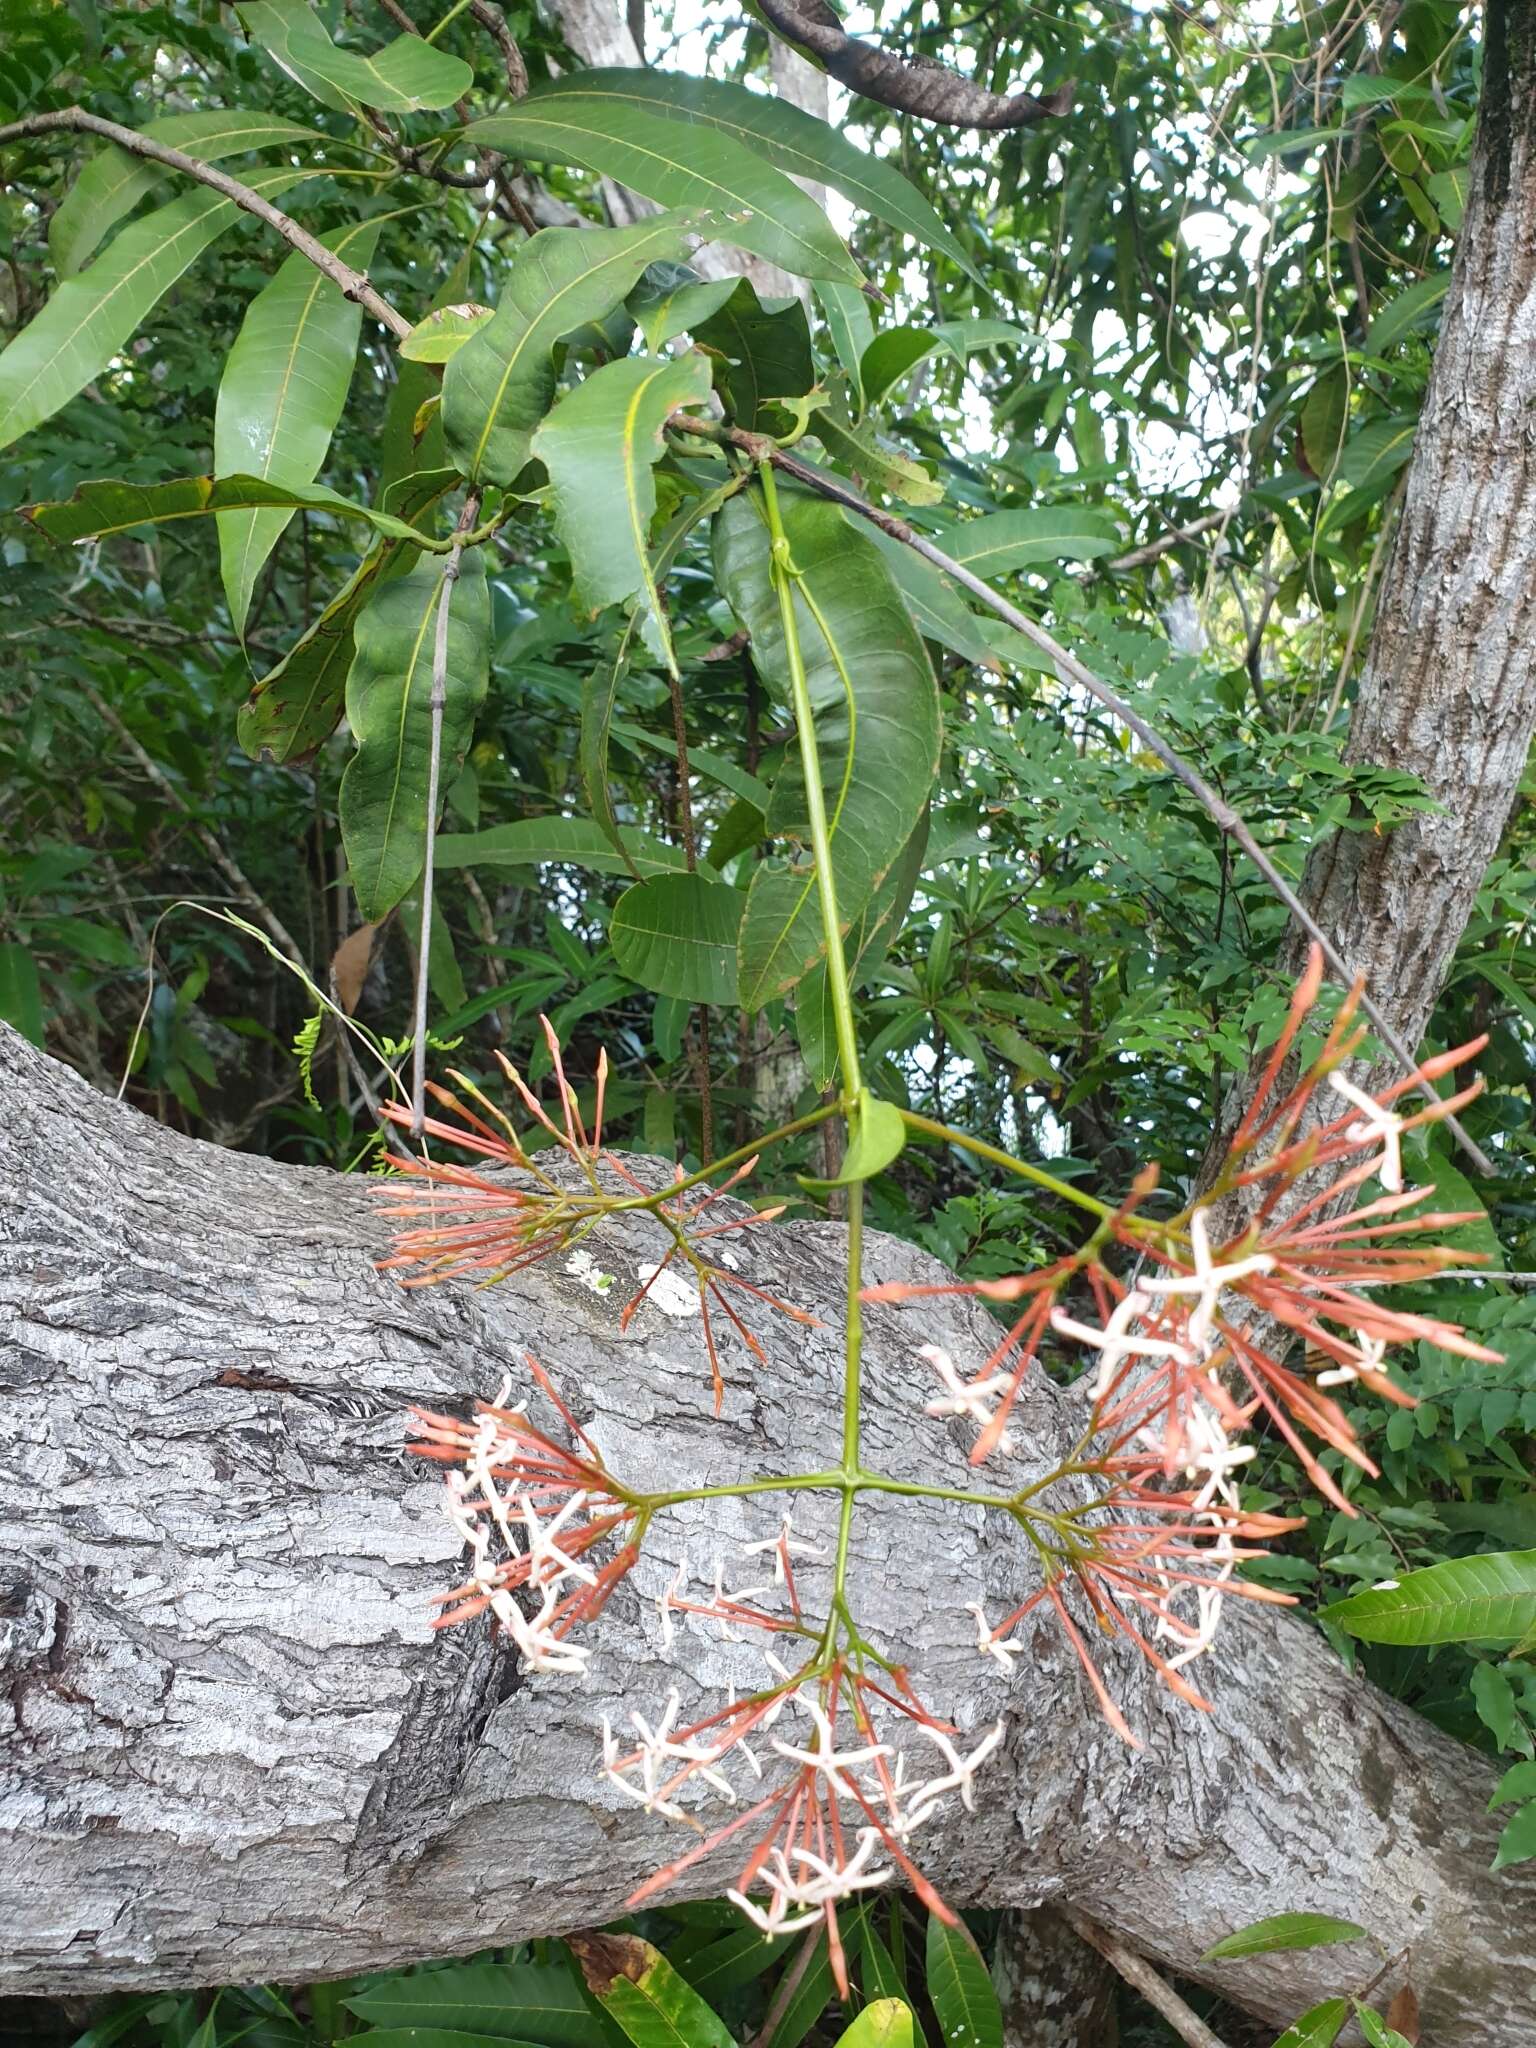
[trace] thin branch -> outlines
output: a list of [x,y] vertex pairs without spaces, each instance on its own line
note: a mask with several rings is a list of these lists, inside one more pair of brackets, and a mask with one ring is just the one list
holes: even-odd
[[1226,2048],[1222,2041],[1148,1962],[1086,1916],[1068,1906],[1061,1915],[1079,1937],[1107,1959],[1120,1976],[1167,2020],[1188,2048]]
[[1193,541],[1197,536],[1220,524],[1226,515],[1219,511],[1205,516],[1182,527],[1175,527],[1158,539],[1095,566],[1096,573],[1128,571],[1149,564],[1176,546]]
[[[912,549],[958,583],[1051,659],[1057,675],[1078,685],[1127,726],[1197,800],[1221,831],[1235,840],[1303,931],[1319,946],[1331,971],[1347,987],[1360,979],[1256,839],[1240,814],[1124,699],[1039,624],[904,521],[870,504],[841,480],[820,471],[764,437],[677,412],[668,424],[745,449],[756,461],[767,461],[816,493],[842,505]],[[1408,1073],[1415,1069],[1418,1060],[1369,993],[1362,993],[1361,1008],[1384,1043]],[[1455,1116],[1443,1120],[1479,1173],[1491,1177],[1495,1167]],[[1440,1100],[1426,1083],[1420,1090],[1431,1102]]]
[[825,0],[757,0],[761,16],[781,39],[818,61],[828,74],[853,92],[899,111],[948,126],[986,130],[1014,129],[1067,113],[1072,105],[1073,86],[1069,83],[1044,99],[1028,93],[998,95],[934,60],[923,58],[907,61],[848,34]]
[[346,264],[305,228],[246,185],[221,170],[122,125],[74,107],[29,116],[0,129],[0,145],[61,130],[95,134],[130,153],[161,164],[216,191],[267,224],[335,283],[345,297],[360,305],[400,340],[409,335],[413,326],[374,289],[365,275]]
[[435,626],[430,705],[431,724],[424,860],[421,891],[421,915],[414,1004],[411,1137],[418,1140],[423,1136],[428,996],[437,814],[438,810],[443,721],[446,698],[449,617],[452,593],[459,574],[464,545],[479,509],[480,491],[473,487],[467,494],[442,574]]

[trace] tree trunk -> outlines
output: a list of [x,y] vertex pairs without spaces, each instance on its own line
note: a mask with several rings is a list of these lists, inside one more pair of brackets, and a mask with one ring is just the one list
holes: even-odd
[[[826,1462],[839,1351],[843,1232],[824,1223],[766,1227],[738,1240],[743,1271],[822,1318],[817,1330],[754,1317],[768,1363],[727,1348],[725,1414],[715,1422],[697,1329],[649,1305],[621,1332],[622,1284],[603,1296],[551,1263],[483,1293],[455,1285],[408,1294],[372,1264],[385,1234],[367,1183],[216,1150],[143,1120],[0,1028],[0,1289],[10,1333],[0,1360],[0,1585],[7,1587],[4,1669],[13,1724],[0,1781],[0,1990],[26,1993],[338,1975],[600,1923],[679,1845],[668,1825],[621,1803],[595,1770],[600,1722],[682,1689],[685,1713],[726,1675],[717,1640],[689,1624],[664,1662],[652,1607],[687,1541],[695,1567],[774,1526],[767,1504],[715,1503],[665,1516],[597,1630],[586,1682],[526,1674],[477,1628],[433,1636],[426,1602],[456,1570],[435,1481],[401,1457],[403,1407],[489,1393],[530,1347],[549,1367],[617,1472],[648,1486]],[[1235,1614],[1202,1677],[1216,1712],[1197,1716],[1108,1646],[1106,1672],[1147,1747],[1129,1752],[1103,1725],[1071,1654],[1043,1622],[1010,1680],[976,1652],[968,1599],[1001,1614],[1033,1581],[1021,1543],[976,1509],[876,1496],[854,1522],[855,1600],[871,1636],[906,1657],[933,1704],[968,1729],[1005,1713],[1009,1732],[978,1807],[925,1830],[925,1865],[956,1903],[1008,1908],[1069,1901],[1146,1954],[1279,2021],[1373,1965],[1338,1949],[1213,1965],[1197,1960],[1217,1936],[1264,1914],[1309,1907],[1361,1919],[1392,1954],[1408,1949],[1428,2047],[1524,2048],[1536,1986],[1529,1932],[1536,1874],[1492,1873],[1491,1766],[1347,1672],[1319,1635],[1267,1612]],[[954,1299],[870,1313],[866,1442],[877,1468],[942,1480],[965,1471],[953,1428],[924,1416],[913,1350],[935,1340],[972,1359],[995,1327]],[[1054,1461],[1075,1431],[1073,1400],[1039,1382],[1019,1418],[1021,1476]],[[649,1221],[610,1225],[592,1250],[623,1282],[652,1248]],[[872,1278],[934,1274],[925,1254],[875,1235]],[[730,1881],[718,1861],[688,1875],[696,1896]],[[833,1502],[809,1496],[808,1534],[823,1535]]]
[[1490,0],[1482,104],[1469,196],[1440,335],[1346,749],[1347,758],[1417,774],[1444,809],[1386,833],[1338,832],[1317,851],[1307,877],[1309,906],[1378,996],[1391,989],[1394,1021],[1409,1044],[1418,1043],[1511,810],[1536,728],[1536,11],[1524,0]]

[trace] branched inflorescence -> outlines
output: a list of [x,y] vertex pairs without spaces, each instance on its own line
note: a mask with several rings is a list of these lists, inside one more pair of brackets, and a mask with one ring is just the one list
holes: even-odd
[[[1473,1359],[1493,1356],[1448,1323],[1381,1304],[1379,1289],[1429,1276],[1466,1257],[1432,1242],[1466,1217],[1422,1210],[1428,1190],[1405,1188],[1401,1138],[1469,1102],[1477,1085],[1408,1110],[1410,1092],[1449,1074],[1478,1048],[1460,1047],[1372,1096],[1339,1071],[1360,1045],[1351,995],[1304,1069],[1296,1048],[1320,991],[1315,957],[1211,1190],[1171,1223],[1146,1217],[1154,1175],[1144,1173],[1073,1254],[1020,1276],[929,1288],[897,1283],[850,1293],[850,1388],[857,1417],[857,1302],[967,1292],[1018,1308],[1017,1319],[979,1365],[924,1346],[917,1397],[929,1412],[972,1427],[971,1464],[1008,1458],[1018,1395],[1047,1350],[1087,1358],[1083,1431],[1057,1469],[1015,1491],[978,1492],[892,1481],[863,1467],[845,1422],[842,1463],[820,1472],[647,1494],[623,1485],[532,1358],[528,1374],[556,1420],[541,1428],[507,1387],[469,1421],[417,1410],[415,1452],[448,1463],[445,1511],[469,1552],[468,1575],[440,1599],[439,1627],[489,1614],[535,1671],[581,1674],[593,1652],[580,1637],[636,1562],[655,1516],[686,1501],[819,1491],[842,1500],[834,1553],[797,1535],[792,1515],[696,1585],[685,1556],[657,1602],[657,1636],[666,1653],[687,1621],[756,1647],[756,1686],[685,1724],[680,1693],[604,1732],[600,1771],[623,1798],[699,1837],[636,1894],[645,1898],[731,1841],[744,1850],[730,1895],[769,1936],[825,1923],[838,1981],[844,1981],[837,1904],[898,1878],[949,1917],[914,1861],[913,1836],[950,1800],[971,1807],[975,1772],[1003,1741],[1003,1723],[969,1737],[923,1706],[905,1672],[860,1633],[849,1591],[850,1523],[859,1496],[887,1491],[966,1500],[1012,1518],[1036,1567],[1016,1606],[995,1623],[973,1602],[979,1652],[1007,1673],[1027,1650],[1017,1627],[1035,1609],[1050,1609],[1113,1728],[1136,1741],[1087,1645],[1092,1631],[1129,1641],[1182,1700],[1208,1707],[1184,1673],[1213,1643],[1226,1599],[1289,1600],[1242,1571],[1300,1521],[1243,1501],[1255,1430],[1283,1440],[1322,1495],[1349,1514],[1340,1465],[1375,1471],[1335,1393],[1345,1385],[1413,1405],[1385,1368],[1388,1347],[1426,1339]],[[673,1261],[697,1286],[718,1409],[722,1380],[707,1309],[713,1300],[760,1359],[762,1350],[725,1298],[731,1289],[807,1323],[806,1313],[751,1285],[701,1247],[780,1212],[702,1220],[754,1159],[713,1188],[702,1173],[652,1192],[601,1146],[602,1061],[590,1132],[547,1026],[560,1104],[556,1122],[506,1061],[507,1077],[542,1132],[581,1169],[574,1191],[543,1170],[508,1119],[462,1076],[452,1077],[477,1108],[434,1089],[459,1123],[429,1122],[428,1132],[520,1173],[516,1183],[429,1160],[409,1162],[420,1192],[389,1212],[411,1221],[388,1264],[414,1268],[409,1285],[466,1274],[488,1281],[579,1243],[612,1215],[651,1214],[673,1241],[622,1314],[626,1323]],[[832,1578],[823,1613],[807,1612],[800,1577],[807,1565]],[[726,1809],[716,1826],[699,1817],[708,1802]],[[1353,1206],[1371,1180],[1384,1192]]]

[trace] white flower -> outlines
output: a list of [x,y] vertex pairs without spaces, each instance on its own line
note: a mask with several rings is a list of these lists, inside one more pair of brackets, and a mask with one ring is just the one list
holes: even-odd
[[675,1575],[664,1589],[657,1602],[663,1648],[669,1650],[673,1647],[676,1631],[671,1612],[679,1605],[679,1597],[686,1588],[688,1574],[686,1547],[680,1558]]
[[912,1788],[903,1822],[903,1831],[913,1829],[929,1818],[946,1793],[958,1790],[965,1811],[975,1811],[973,1782],[976,1771],[998,1748],[1003,1738],[1004,1722],[999,1718],[969,1757],[963,1757],[945,1732],[922,1722],[915,1723],[919,1732],[939,1749],[950,1767],[948,1772]]
[[[947,1391],[944,1396],[926,1404],[925,1412],[930,1416],[965,1415],[982,1431],[994,1419],[994,1402],[1006,1394],[1010,1386],[1010,1376],[999,1372],[981,1383],[970,1383],[962,1379],[950,1354],[939,1346],[921,1347],[916,1356],[934,1368]],[[998,1449],[1006,1455],[1013,1449],[1012,1440],[1006,1431],[998,1439]]]
[[1400,1139],[1404,1121],[1395,1111],[1381,1104],[1343,1076],[1335,1073],[1326,1077],[1335,1093],[1361,1111],[1363,1121],[1347,1127],[1344,1135],[1353,1142],[1363,1144],[1373,1138],[1379,1139],[1383,1148],[1380,1159],[1374,1164],[1377,1176],[1389,1192],[1400,1192],[1403,1186]]
[[1383,1368],[1386,1340],[1367,1336],[1362,1333],[1360,1337],[1360,1350],[1353,1361],[1318,1373],[1315,1377],[1315,1384],[1319,1387],[1341,1386],[1357,1381],[1361,1369],[1379,1373]]
[[791,1513],[785,1512],[778,1535],[740,1547],[740,1554],[745,1557],[770,1552],[774,1554],[775,1584],[782,1585],[786,1583],[786,1558],[799,1556],[812,1560],[820,1560],[826,1555],[823,1548],[806,1540],[794,1537]]
[[887,1745],[877,1743],[841,1752],[836,1749],[831,1721],[818,1702],[804,1693],[797,1695],[797,1702],[814,1722],[818,1740],[816,1749],[802,1749],[774,1737],[771,1746],[777,1754],[798,1765],[809,1768],[824,1776],[830,1789],[841,1796],[854,1798],[854,1788],[842,1774],[859,1766],[889,1757],[895,1752]]
[[1011,1673],[1013,1660],[1024,1653],[1026,1646],[1012,1638],[998,1640],[986,1620],[984,1609],[980,1603],[967,1603],[966,1610],[975,1616],[977,1625],[977,1648],[981,1654],[991,1657],[1005,1671]]
[[1130,1326],[1153,1305],[1150,1296],[1135,1288],[1117,1305],[1103,1331],[1081,1324],[1057,1309],[1051,1316],[1051,1327],[1059,1334],[1100,1351],[1101,1362],[1094,1389],[1094,1399],[1101,1399],[1107,1394],[1125,1357],[1167,1357],[1184,1366],[1198,1363],[1197,1356],[1185,1344],[1130,1334]]
[[1142,1279],[1137,1285],[1142,1292],[1157,1297],[1196,1295],[1198,1299],[1189,1316],[1188,1331],[1190,1341],[1203,1356],[1209,1351],[1210,1338],[1223,1289],[1247,1277],[1272,1271],[1275,1261],[1270,1254],[1256,1253],[1217,1267],[1212,1261],[1205,1207],[1196,1209],[1190,1218],[1190,1234],[1195,1271],[1189,1275],[1173,1275]]

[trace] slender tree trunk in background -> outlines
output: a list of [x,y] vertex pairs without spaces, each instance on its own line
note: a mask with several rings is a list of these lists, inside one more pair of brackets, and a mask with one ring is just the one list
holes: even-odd
[[[588,1248],[618,1283],[599,1296],[552,1260],[488,1292],[455,1285],[407,1294],[374,1267],[385,1229],[366,1183],[200,1145],[115,1104],[0,1026],[0,1553],[0,1686],[10,1717],[0,1761],[0,1989],[18,1993],[333,1976],[601,1924],[680,1842],[676,1830],[622,1802],[597,1772],[600,1723],[682,1692],[684,1718],[713,1708],[730,1667],[710,1631],[688,1625],[664,1655],[653,1608],[686,1542],[696,1573],[774,1527],[771,1505],[711,1502],[659,1517],[641,1563],[601,1618],[586,1680],[528,1675],[478,1627],[433,1636],[427,1603],[460,1563],[434,1478],[401,1459],[403,1408],[490,1393],[530,1347],[552,1371],[617,1472],[646,1487],[825,1464],[841,1345],[844,1232],[826,1223],[771,1226],[736,1240],[742,1273],[821,1318],[814,1330],[751,1309],[765,1363],[726,1341],[724,1417],[714,1420],[699,1328],[649,1305],[621,1330],[620,1305],[661,1232],[640,1218],[607,1225]],[[1492,1765],[1348,1673],[1320,1635],[1270,1610],[1232,1612],[1199,1676],[1215,1712],[1204,1716],[1170,1698],[1132,1651],[1101,1646],[1106,1675],[1146,1747],[1130,1752],[1104,1725],[1069,1648],[1040,1620],[1011,1675],[977,1653],[969,1600],[998,1615],[1036,1581],[1027,1544],[975,1508],[883,1496],[855,1518],[852,1583],[862,1625],[911,1664],[934,1708],[968,1730],[1007,1717],[973,1816],[957,1810],[923,1830],[923,1862],[956,1902],[1006,1909],[1070,1903],[1133,1948],[1280,2023],[1350,1979],[1354,1959],[1329,1949],[1207,1965],[1198,1959],[1219,1935],[1273,1911],[1315,1909],[1359,1919],[1409,1968],[1424,2005],[1423,2048],[1530,2048],[1536,1868],[1493,1873]],[[949,1297],[868,1314],[867,1456],[896,1478],[964,1476],[963,1431],[924,1415],[913,1351],[926,1341],[979,1361],[997,1328],[975,1305]],[[1077,1404],[1040,1379],[1020,1406],[1015,1473],[1044,1473],[1077,1435]],[[869,1234],[871,1280],[939,1278],[942,1268],[909,1244]],[[738,1868],[726,1855],[690,1872],[684,1891],[717,1895]],[[836,1502],[816,1494],[795,1512],[813,1542],[832,1533]],[[825,1567],[805,1565],[804,1596],[814,1605]]]
[[[1345,749],[1346,759],[1416,774],[1443,809],[1385,832],[1339,831],[1315,849],[1303,891],[1310,908],[1411,1046],[1419,1043],[1511,812],[1536,728],[1536,8],[1527,0],[1490,0],[1479,128],[1443,322]],[[1212,1157],[1218,1156],[1247,1096],[1235,1090]]]
[[1307,896],[1316,916],[1391,1009],[1405,1039],[1418,1043],[1509,815],[1536,726],[1536,11],[1527,0],[1490,0],[1482,103],[1467,206],[1441,332],[1347,743],[1347,757],[1420,775],[1444,810],[1386,833],[1340,832],[1318,850],[1307,875]]

